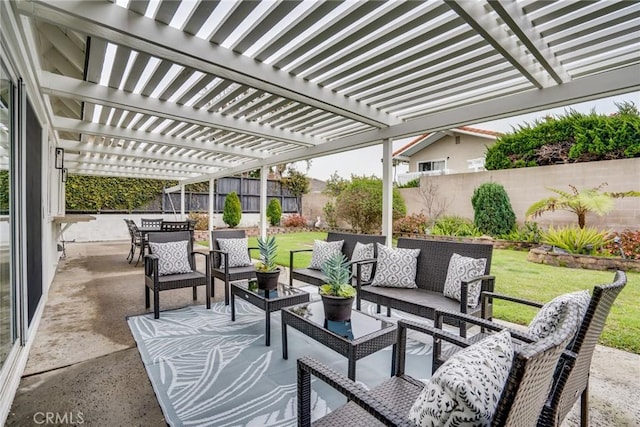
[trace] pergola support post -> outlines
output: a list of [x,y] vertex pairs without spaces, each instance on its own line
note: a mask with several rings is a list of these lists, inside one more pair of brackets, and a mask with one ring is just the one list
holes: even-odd
[[[214,189],[215,179],[210,177],[209,182],[209,192],[208,215],[208,229],[210,233],[214,228],[214,206],[215,198]],[[212,243],[213,242],[209,241],[210,249],[211,251],[213,248]]]
[[262,166],[260,170],[260,234],[261,238],[265,239],[267,235],[267,227],[268,229],[266,213],[267,207],[267,181],[269,169],[268,167]]
[[386,245],[390,247],[392,244],[392,233],[393,205],[392,201],[393,193],[393,176],[392,161],[393,145],[391,139],[384,139],[382,144],[383,150],[383,186],[382,221],[382,234],[386,236]]

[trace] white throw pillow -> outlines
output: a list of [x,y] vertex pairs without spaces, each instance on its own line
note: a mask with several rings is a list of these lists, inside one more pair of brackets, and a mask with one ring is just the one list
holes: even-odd
[[492,335],[460,351],[446,361],[434,374],[420,394],[409,413],[409,419],[419,426],[428,426],[491,425],[503,389],[507,380],[514,356],[513,346],[509,332],[505,330]]
[[420,253],[420,249],[394,248],[389,248],[377,242],[377,248],[378,254],[375,275],[371,286],[406,288],[418,288],[415,280],[417,271],[417,259]]
[[333,257],[336,254],[341,253],[344,240],[327,242],[320,240],[314,240],[314,245],[313,249],[311,262],[308,268],[312,269],[321,270],[322,266],[328,259]]
[[158,274],[161,276],[173,274],[186,273],[193,272],[189,263],[188,244],[190,242],[186,241],[179,241],[162,243],[154,242],[149,242],[151,253],[158,256]]
[[[233,238],[225,239],[221,238],[216,240],[220,249],[221,250],[228,253],[229,260],[228,265],[230,267],[240,267],[253,265],[248,253],[248,238]],[[224,256],[221,256],[221,267],[224,267]]]
[[[370,259],[374,259],[374,247],[373,243],[368,244],[364,244],[357,242],[353,251],[351,261],[354,262],[362,260]],[[373,268],[373,264],[366,264],[361,267],[361,279],[365,282],[369,281],[371,278]],[[357,267],[354,263],[353,268],[353,276],[356,277],[357,273]]]
[[582,322],[590,302],[590,293],[586,290],[560,295],[544,305],[538,312],[534,318],[530,323],[528,327],[528,334],[534,338],[541,339],[546,337],[555,331],[559,324],[564,305],[569,304],[573,304],[577,305],[579,322]]
[[[461,282],[470,280],[476,277],[484,275],[487,260],[484,258],[477,259],[469,257],[465,257],[455,253],[451,256],[449,264],[443,292],[444,296],[461,301]],[[468,285],[467,302],[468,307],[474,307],[478,305],[481,291],[481,282],[476,282]]]

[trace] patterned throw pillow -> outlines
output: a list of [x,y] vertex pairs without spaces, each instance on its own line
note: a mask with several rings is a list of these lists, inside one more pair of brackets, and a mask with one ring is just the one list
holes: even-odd
[[[487,260],[485,258],[477,259],[469,257],[465,257],[455,253],[451,256],[449,264],[443,292],[444,296],[461,301],[461,281],[467,281],[484,274]],[[467,296],[467,306],[474,307],[478,305],[481,291],[481,282],[476,282],[469,285]]]
[[183,241],[167,242],[165,243],[149,242],[151,253],[158,256],[158,274],[161,276],[173,274],[186,273],[192,272],[188,256],[188,241]]
[[571,293],[560,295],[544,305],[538,312],[528,327],[528,334],[534,338],[541,339],[546,337],[555,331],[559,323],[563,307],[567,304],[575,304],[578,310],[579,322],[582,322],[590,302],[590,293],[586,290],[582,290]]
[[[368,259],[374,259],[374,247],[373,243],[368,244],[364,244],[357,242],[353,251],[351,260],[352,262]],[[370,281],[373,268],[373,264],[366,264],[361,267],[361,279],[365,282]],[[353,264],[353,276],[356,277],[357,273],[357,266]]]
[[417,269],[417,259],[421,249],[391,248],[376,242],[378,254],[375,275],[372,284],[374,286],[404,288],[418,288],[415,281]]
[[326,261],[337,253],[341,253],[344,240],[327,242],[319,240],[314,240],[314,245],[313,249],[311,262],[308,268],[312,269],[321,270],[322,266]]
[[510,333],[505,330],[488,337],[458,352],[444,363],[434,374],[423,390],[410,410],[408,418],[419,426],[490,425],[510,371],[514,354]]
[[[248,238],[230,238],[228,239],[217,239],[218,247],[223,251],[228,253],[229,262],[228,263],[229,267],[240,267],[253,265],[248,253]],[[222,256],[221,262],[221,266],[224,266],[224,259]]]

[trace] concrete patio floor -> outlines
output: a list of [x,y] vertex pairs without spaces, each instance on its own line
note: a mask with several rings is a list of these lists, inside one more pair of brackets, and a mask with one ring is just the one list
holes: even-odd
[[[7,426],[56,425],[120,426],[162,426],[166,424],[127,324],[126,317],[148,312],[144,307],[143,267],[129,265],[125,259],[129,247],[128,242],[106,242],[102,243],[72,243],[67,246],[67,259],[60,262],[24,373],[7,421]],[[590,422],[592,426],[638,426],[640,422],[640,356],[605,347],[598,346],[592,365]],[[180,289],[161,293],[160,302],[162,310],[204,303],[204,288],[199,288],[198,301],[192,302],[190,289]],[[575,411],[563,422],[563,427],[578,426],[578,418]],[[216,301],[224,297],[222,282],[216,282]],[[45,422],[48,414],[52,422]]]

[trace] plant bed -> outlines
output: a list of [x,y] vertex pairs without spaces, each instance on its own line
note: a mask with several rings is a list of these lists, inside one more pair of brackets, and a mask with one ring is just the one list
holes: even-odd
[[538,248],[534,248],[529,251],[526,261],[554,266],[595,270],[620,270],[636,272],[640,272],[640,260],[586,255],[554,253],[544,249]]

